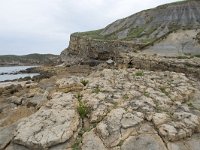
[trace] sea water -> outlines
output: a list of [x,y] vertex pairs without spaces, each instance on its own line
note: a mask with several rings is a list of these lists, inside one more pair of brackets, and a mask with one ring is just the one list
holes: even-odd
[[23,74],[14,74],[17,72],[21,70],[25,70],[29,68],[36,67],[34,66],[11,66],[7,67],[0,67],[0,81],[11,80],[22,78],[27,77],[32,77],[40,74],[37,73]]

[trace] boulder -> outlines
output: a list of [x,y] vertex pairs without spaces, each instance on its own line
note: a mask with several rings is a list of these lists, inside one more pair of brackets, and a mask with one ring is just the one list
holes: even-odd
[[82,150],[95,150],[93,149],[98,150],[107,150],[107,149],[99,137],[96,135],[95,134],[94,130],[93,130],[89,132],[86,132],[83,136],[83,143]]
[[76,111],[76,104],[77,102],[72,94],[56,94],[52,100],[48,102],[45,106],[41,107],[39,111],[27,118],[20,123],[19,124],[17,128],[14,140],[14,143],[18,144],[23,145],[29,148],[37,148],[41,149],[53,146],[65,142],[71,138],[76,130],[77,130],[79,123],[79,116]]

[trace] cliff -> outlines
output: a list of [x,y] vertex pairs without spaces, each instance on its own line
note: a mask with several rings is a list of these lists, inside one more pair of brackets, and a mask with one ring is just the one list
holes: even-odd
[[122,19],[118,20],[104,28],[99,30],[72,34],[70,40],[69,47],[62,52],[61,56],[63,61],[64,61],[68,64],[80,63],[82,62],[96,60],[100,61],[106,59],[111,59],[121,52],[126,52],[139,51],[143,50],[147,52],[166,55],[184,55],[182,54],[199,55],[200,53],[200,46],[199,42],[198,37],[200,33],[200,1],[196,0],[190,0],[163,5],[155,8],[143,11]]

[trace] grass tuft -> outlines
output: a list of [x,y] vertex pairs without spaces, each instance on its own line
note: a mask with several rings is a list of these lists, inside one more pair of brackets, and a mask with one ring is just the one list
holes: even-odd
[[138,71],[133,75],[138,76],[144,76],[144,72],[142,71]]
[[78,104],[77,110],[79,114],[82,119],[88,117],[86,116],[90,113],[90,109],[91,110],[89,106],[86,105],[83,101],[79,101],[79,106]]
[[93,90],[92,92],[98,94],[100,92],[101,92],[99,85],[97,85]]
[[81,80],[81,83],[85,86],[90,82],[87,80]]

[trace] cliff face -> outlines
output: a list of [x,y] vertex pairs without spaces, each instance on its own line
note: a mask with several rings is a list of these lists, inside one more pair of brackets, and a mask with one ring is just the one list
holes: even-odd
[[171,31],[176,30],[180,28],[192,29],[199,28],[200,22],[200,2],[198,1],[183,1],[185,2],[180,2],[169,4],[163,5],[149,10],[143,11],[123,19],[118,20],[115,22],[109,25],[101,31],[100,35],[108,36],[115,35],[116,40],[117,39],[134,40],[134,38],[140,39],[140,40],[144,39],[148,39],[151,40],[162,36],[166,34]]
[[[140,50],[145,48],[145,50],[150,51],[154,53],[164,52],[164,55],[172,50],[171,55],[182,53],[190,53],[194,55],[200,55],[200,46],[198,40],[198,34],[200,27],[200,1],[194,0],[189,0],[191,1],[186,1],[168,4],[156,7],[156,8],[143,11],[135,14],[126,18],[118,20],[104,28],[99,30],[87,32],[79,33],[75,33],[71,35],[70,43],[68,48],[63,51],[61,55],[63,60],[70,64],[71,62],[75,63],[90,59],[95,59],[99,60],[112,58],[114,57],[116,53],[123,52],[130,52]],[[171,38],[172,34],[175,34],[175,39],[171,39],[175,44],[171,46],[169,40],[163,44],[154,46],[154,45],[163,41],[168,37]],[[181,39],[180,34],[176,34],[183,31],[193,32],[190,34],[184,34],[185,39]]]
[[85,37],[81,37],[73,34],[74,35],[71,35],[69,47],[62,52],[61,55],[62,60],[63,60],[68,64],[87,63],[91,64],[97,61],[104,61],[110,59],[115,59],[116,55],[117,57],[120,51],[123,52],[135,51],[145,45],[141,44],[134,44],[130,42],[120,41],[108,41],[93,39]]

